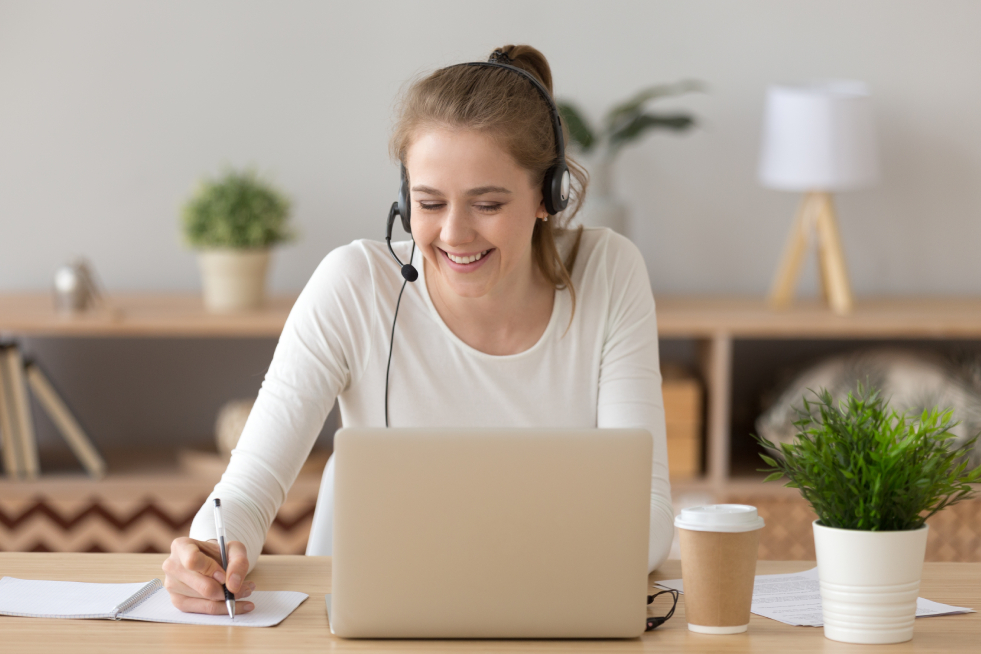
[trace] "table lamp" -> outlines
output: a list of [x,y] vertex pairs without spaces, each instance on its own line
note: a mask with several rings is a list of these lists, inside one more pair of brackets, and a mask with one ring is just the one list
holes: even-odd
[[816,234],[822,295],[836,314],[848,314],[854,305],[832,199],[831,192],[867,187],[877,181],[879,169],[870,96],[864,83],[853,81],[834,81],[819,83],[771,86],[768,90],[758,178],[768,188],[804,192],[791,233],[772,284],[768,299],[773,308],[787,308],[792,302],[800,270],[812,236]]

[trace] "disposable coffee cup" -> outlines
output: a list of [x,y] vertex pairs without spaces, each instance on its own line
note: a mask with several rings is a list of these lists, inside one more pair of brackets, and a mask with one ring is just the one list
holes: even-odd
[[679,527],[685,611],[689,631],[706,634],[735,634],[748,630],[760,532],[765,523],[753,506],[733,504],[720,504],[683,509],[674,522]]

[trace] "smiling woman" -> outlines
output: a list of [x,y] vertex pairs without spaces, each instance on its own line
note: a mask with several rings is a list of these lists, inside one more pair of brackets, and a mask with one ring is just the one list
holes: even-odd
[[[391,146],[403,172],[403,192],[388,218],[401,214],[413,240],[394,243],[360,240],[327,254],[292,309],[258,397],[224,476],[193,521],[189,538],[175,540],[165,571],[174,604],[189,611],[223,611],[221,584],[226,576],[214,564],[212,498],[221,496],[229,545],[228,587],[251,591],[242,581],[257,559],[267,531],[336,399],[345,426],[360,427],[396,427],[459,427],[644,428],[653,435],[650,505],[649,569],[657,567],[668,554],[673,532],[655,309],[645,262],[632,242],[608,230],[567,227],[582,201],[587,179],[583,169],[563,156],[561,127],[551,99],[551,73],[543,55],[529,46],[506,46],[494,52],[494,64],[480,62],[441,69],[414,83],[405,96]],[[333,504],[333,459],[325,470],[307,554],[330,554]],[[418,269],[402,277],[389,252]]]

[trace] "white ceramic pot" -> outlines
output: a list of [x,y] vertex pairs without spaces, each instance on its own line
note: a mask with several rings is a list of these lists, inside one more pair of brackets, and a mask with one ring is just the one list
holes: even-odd
[[251,250],[223,249],[203,249],[199,251],[198,259],[202,275],[204,300],[205,307],[209,312],[224,313],[254,309],[260,307],[264,301],[266,278],[270,254],[270,250],[267,248]]
[[584,224],[594,227],[606,227],[626,236],[628,211],[626,206],[617,198],[613,188],[612,180],[614,159],[609,156],[602,156],[596,160],[590,168],[590,193],[582,210],[582,220]]
[[925,554],[928,529],[926,525],[917,530],[881,532],[828,528],[815,521],[813,525],[823,613],[825,636],[832,640],[851,643],[874,644],[900,643],[912,639],[917,599]]
[[584,216],[584,223],[592,227],[607,227],[621,234],[625,234],[627,230],[627,209],[625,205],[615,198],[607,196],[595,196],[589,198],[583,210]]

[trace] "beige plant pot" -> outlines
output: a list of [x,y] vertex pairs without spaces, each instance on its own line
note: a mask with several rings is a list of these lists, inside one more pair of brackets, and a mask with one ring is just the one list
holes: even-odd
[[225,313],[255,309],[263,305],[265,294],[265,285],[270,253],[269,248],[250,250],[224,249],[199,249],[198,259],[202,275],[204,304],[207,311],[215,313]]

